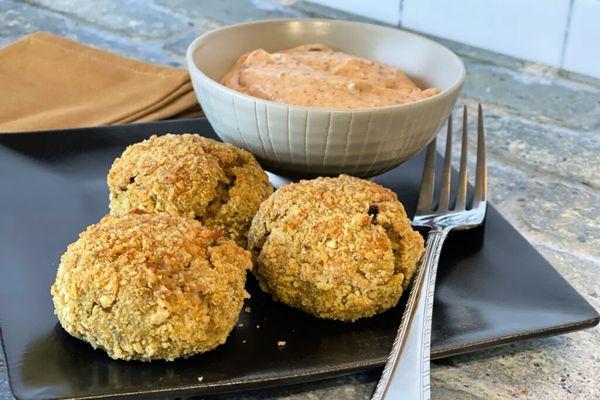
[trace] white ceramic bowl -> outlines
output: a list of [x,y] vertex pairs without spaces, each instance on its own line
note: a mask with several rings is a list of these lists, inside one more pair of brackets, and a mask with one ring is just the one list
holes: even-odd
[[[376,175],[392,168],[413,156],[428,144],[446,121],[456,101],[465,76],[465,69],[461,60],[452,52],[440,44],[418,35],[401,30],[357,22],[311,19],[290,19],[261,21],[223,27],[204,34],[192,42],[187,51],[187,64],[196,94],[206,116],[221,139],[252,152],[267,169],[286,175],[335,175],[342,173],[365,177]],[[421,87],[438,87],[442,93],[413,103],[369,109],[338,109],[300,106],[280,103],[261,99],[237,92],[218,83],[242,53],[259,48],[272,52],[308,43],[322,43],[335,49],[402,68]]]

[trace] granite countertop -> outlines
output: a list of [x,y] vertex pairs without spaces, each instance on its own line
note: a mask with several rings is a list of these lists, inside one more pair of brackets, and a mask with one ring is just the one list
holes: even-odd
[[[440,40],[461,56],[467,66],[467,76],[458,107],[464,103],[474,108],[478,101],[484,105],[488,138],[491,202],[553,265],[596,309],[600,309],[600,108],[600,80],[566,73],[555,69],[447,41]],[[161,64],[182,66],[187,45],[200,33],[222,25],[256,19],[284,17],[326,17],[356,19],[358,18],[296,0],[96,0],[30,0],[26,1],[0,0],[0,47],[41,29],[115,52]],[[549,338],[534,339],[468,355],[454,357],[434,362],[432,366],[432,394],[434,399],[600,399],[600,328],[596,328]],[[368,399],[381,371],[373,371],[299,386],[212,397],[219,400],[296,399]],[[11,399],[3,356],[0,356],[0,399]]]

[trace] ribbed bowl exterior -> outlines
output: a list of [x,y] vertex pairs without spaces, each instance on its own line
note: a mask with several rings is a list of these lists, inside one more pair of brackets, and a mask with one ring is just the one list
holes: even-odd
[[[410,104],[373,109],[351,110],[342,110],[306,107],[272,102],[238,93],[217,83],[195,68],[189,68],[195,92],[206,116],[216,132],[222,140],[248,150],[256,156],[263,166],[277,173],[288,175],[304,176],[349,174],[364,177],[374,176],[393,168],[417,153],[431,141],[446,121],[457,99],[462,83],[431,98]],[[188,64],[193,61],[193,43],[188,52]]]
[[380,174],[407,160],[424,148],[435,136],[447,119],[457,99],[458,91],[437,101],[428,103],[423,107],[419,106],[372,111],[327,111],[274,103],[236,95],[222,90],[218,87],[192,78],[197,97],[207,118],[221,139],[252,152],[265,167],[281,173],[304,175],[336,175],[342,173],[365,177]]

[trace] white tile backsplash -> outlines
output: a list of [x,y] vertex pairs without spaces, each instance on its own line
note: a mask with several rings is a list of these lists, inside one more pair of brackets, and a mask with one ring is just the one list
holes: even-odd
[[600,0],[574,0],[573,7],[571,14],[571,20],[566,43],[565,54],[563,68],[576,72],[600,78]]
[[309,0],[309,1],[394,25],[426,33],[524,59],[542,63],[579,73],[600,78],[600,0],[331,0]]
[[555,66],[559,66],[566,27],[570,0],[403,0],[401,23],[404,27],[510,55]]
[[354,14],[363,16],[393,25],[397,25],[400,20],[400,6],[401,0],[375,0],[371,1],[359,0],[309,0],[310,2],[319,4],[344,11]]

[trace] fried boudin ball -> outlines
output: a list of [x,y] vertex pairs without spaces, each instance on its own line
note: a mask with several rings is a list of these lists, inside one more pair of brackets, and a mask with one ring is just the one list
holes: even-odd
[[134,360],[174,359],[208,351],[223,343],[234,326],[247,294],[244,288],[247,269],[251,268],[251,255],[231,240],[221,238],[222,232],[207,229],[195,220],[164,214],[150,214],[136,212],[121,216],[106,216],[98,223],[87,228],[62,256],[55,282],[51,289],[56,313],[62,326],[69,334],[88,342],[95,348],[102,348],[114,359]]
[[233,146],[193,134],[168,134],[160,137],[155,136],[130,146],[114,162],[108,174],[107,180],[110,191],[110,209],[112,214],[120,215],[136,209],[152,212],[165,212],[199,220],[207,227],[224,230],[227,236],[233,239],[242,246],[246,247],[246,235],[253,217],[262,201],[272,193],[273,189],[266,175],[252,154]]
[[271,294],[275,299],[319,317],[348,321],[377,314],[395,305],[408,285],[423,251],[423,238],[414,229],[395,193],[375,183],[345,175],[335,178],[317,178],[283,186],[262,204],[252,223],[248,236],[249,246],[256,256],[255,273],[263,290]]

